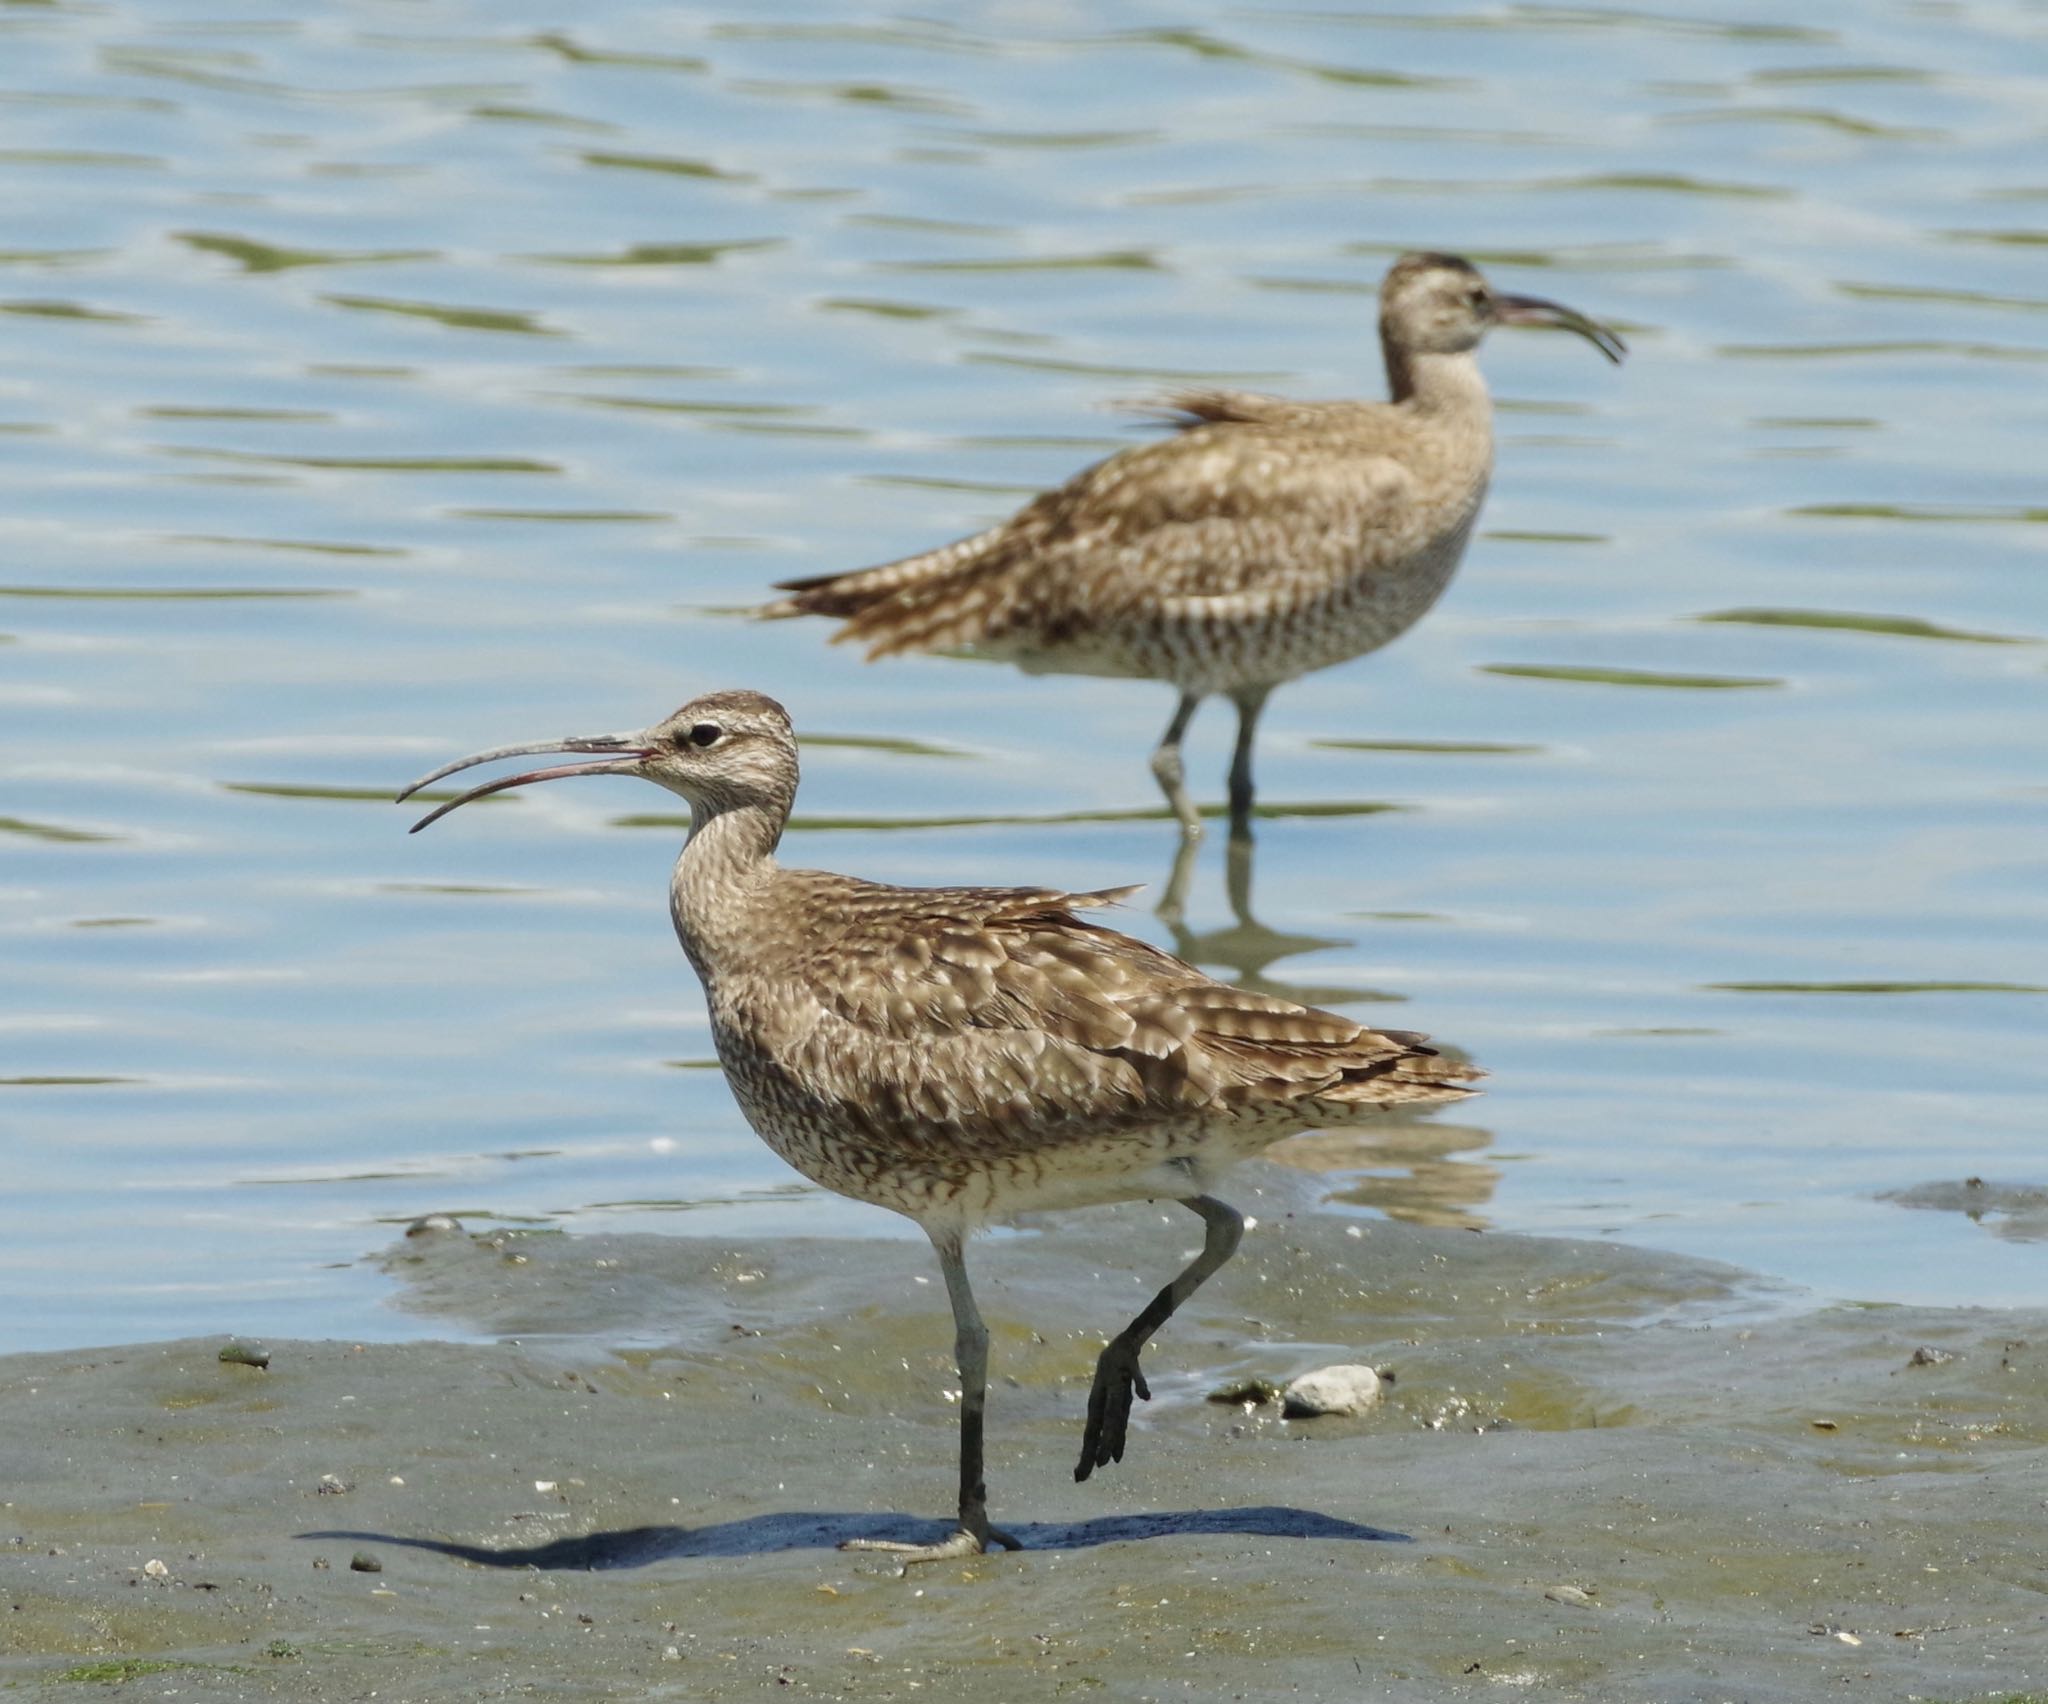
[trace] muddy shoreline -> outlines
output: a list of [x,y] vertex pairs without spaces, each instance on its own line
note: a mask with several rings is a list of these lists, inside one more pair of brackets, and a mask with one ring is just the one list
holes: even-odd
[[[939,1697],[1443,1699],[1517,1692],[1590,1699],[1965,1698],[2048,1686],[2048,1314],[1800,1305],[1733,1270],[1613,1246],[1359,1221],[1315,1210],[1302,1180],[1263,1166],[1246,1250],[1147,1357],[1153,1388],[1125,1462],[1078,1486],[1070,1475],[1093,1352],[1183,1254],[1189,1228],[1149,1206],[1110,1210],[976,1248],[978,1282],[994,1336],[989,1478],[994,1515],[1027,1549],[897,1577],[883,1562],[837,1551],[847,1536],[935,1537],[951,1493],[952,1420],[944,1295],[921,1248],[894,1242],[444,1234],[400,1243],[387,1257],[424,1340],[405,1344],[270,1342],[267,1369],[220,1361],[221,1338],[0,1360],[6,1508],[0,1511],[0,1677],[20,1696],[79,1697],[94,1683],[180,1699]],[[1355,1358],[1394,1372],[1385,1402],[1363,1419],[1300,1421],[1204,1399],[1223,1384]],[[435,1326],[500,1342],[433,1342]]]

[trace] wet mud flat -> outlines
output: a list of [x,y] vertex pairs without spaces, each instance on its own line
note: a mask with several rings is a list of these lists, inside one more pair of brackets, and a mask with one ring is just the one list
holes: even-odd
[[[1126,1460],[1079,1486],[1071,1479],[1093,1353],[1196,1242],[1193,1218],[1145,1205],[1090,1213],[976,1248],[979,1293],[992,1330],[991,1509],[1027,1549],[912,1572],[835,1549],[844,1537],[937,1537],[954,1491],[949,1319],[929,1253],[918,1243],[445,1233],[407,1240],[388,1258],[423,1326],[496,1343],[269,1343],[266,1369],[220,1359],[221,1338],[0,1361],[0,1683],[14,1696],[439,1700],[821,1698],[1436,1699],[1523,1695],[1597,1699],[1977,1698],[2048,1690],[2048,1315],[1799,1305],[1732,1270],[1610,1246],[1351,1220],[1316,1210],[1306,1181],[1266,1166],[1238,1196],[1259,1219],[1238,1260],[1167,1329]],[[1352,1359],[1395,1375],[1370,1415],[1299,1422],[1209,1392]]]

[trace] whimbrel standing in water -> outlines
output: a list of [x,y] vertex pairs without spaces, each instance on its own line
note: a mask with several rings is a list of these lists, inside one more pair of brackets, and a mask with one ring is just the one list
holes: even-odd
[[1181,694],[1151,766],[1188,837],[1202,828],[1183,781],[1180,743],[1202,697],[1222,692],[1238,705],[1239,727],[1228,787],[1233,833],[1248,831],[1253,794],[1252,755],[1257,718],[1275,685],[1381,647],[1416,623],[1448,584],[1477,516],[1492,467],[1491,406],[1475,351],[1494,324],[1550,324],[1574,330],[1618,363],[1626,349],[1614,332],[1556,302],[1495,292],[1468,261],[1442,254],[1407,254],[1393,265],[1382,284],[1380,328],[1391,402],[1302,402],[1248,393],[1191,389],[1159,399],[1175,436],[1115,453],[983,533],[885,565],[785,582],[764,616],[819,614],[844,619],[836,638],[866,644],[868,656],[960,646],[1037,671],[1164,679]]
[[865,1544],[923,1562],[1017,1542],[989,1524],[982,1460],[988,1337],[969,1286],[963,1247],[975,1228],[1015,1213],[1165,1197],[1190,1208],[1206,1225],[1202,1250],[1099,1355],[1075,1478],[1123,1457],[1132,1396],[1150,1399],[1138,1356],[1155,1331],[1237,1248],[1243,1219],[1210,1191],[1229,1165],[1300,1129],[1356,1123],[1384,1107],[1458,1100],[1477,1071],[1439,1056],[1417,1034],[1369,1029],[1343,1017],[1220,984],[1178,959],[1078,915],[1132,890],[1076,894],[1033,888],[903,888],[779,865],[774,855],[798,788],[797,744],[784,709],[760,693],[729,690],[699,697],[644,732],[505,746],[446,765],[399,796],[477,763],[544,752],[586,753],[585,759],[488,781],[437,807],[415,831],[468,801],[516,785],[574,775],[640,775],[689,800],[693,826],[671,877],[671,914],[683,947],[703,982],[718,1055],[744,1115],[774,1151],[816,1184],[914,1218],[934,1243],[952,1304],[962,1393],[958,1529],[936,1546]]

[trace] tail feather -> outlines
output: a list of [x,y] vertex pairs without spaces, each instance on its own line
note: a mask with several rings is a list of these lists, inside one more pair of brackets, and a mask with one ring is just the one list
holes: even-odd
[[1205,423],[1270,423],[1299,414],[1303,406],[1288,399],[1260,393],[1214,388],[1185,388],[1146,397],[1119,400],[1111,405],[1123,412],[1143,417],[1149,424],[1184,431]]
[[[1183,990],[1178,1006],[1196,1020],[1201,1049],[1212,1058],[1228,1062],[1224,1075],[1235,1078],[1247,1104],[1282,1104],[1299,1111],[1311,1128],[1324,1121],[1347,1126],[1365,1115],[1399,1105],[1425,1107],[1466,1099],[1485,1072],[1463,1061],[1445,1056],[1415,1032],[1364,1029],[1337,1015],[1276,1000],[1253,1006],[1191,998]],[[1210,985],[1218,995],[1235,996],[1242,991]]]
[[[847,622],[834,641],[867,641],[871,658],[900,650],[956,642],[949,628],[963,627],[962,637],[972,636],[972,613],[991,601],[984,579],[1012,528],[1007,524],[888,564],[780,582],[775,589],[791,594],[759,610],[762,619],[779,619],[803,615],[823,615]],[[934,624],[934,613],[947,612]]]
[[1377,1108],[1399,1104],[1434,1105],[1460,1100],[1478,1091],[1472,1085],[1487,1074],[1478,1067],[1445,1056],[1424,1044],[1421,1037],[1402,1032],[1385,1032],[1407,1044],[1406,1051],[1366,1069],[1346,1072],[1342,1080],[1317,1094],[1317,1101],[1328,1105]]

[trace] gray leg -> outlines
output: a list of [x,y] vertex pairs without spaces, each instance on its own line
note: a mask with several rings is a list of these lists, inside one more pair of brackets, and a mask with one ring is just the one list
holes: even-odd
[[904,1565],[982,1554],[992,1541],[1008,1549],[1021,1549],[1019,1541],[989,1524],[984,1473],[984,1429],[989,1335],[972,1295],[959,1237],[933,1237],[956,1323],[956,1365],[962,1383],[959,1518],[955,1532],[937,1545],[920,1546],[881,1540],[848,1540],[841,1549],[886,1551],[895,1554]]
[[1151,766],[1170,807],[1179,820],[1184,837],[1191,840],[1200,838],[1203,832],[1201,820],[1185,790],[1180,743],[1199,705],[1198,695],[1183,693],[1176,710],[1151,760]]
[[1076,1481],[1085,1481],[1096,1467],[1122,1460],[1133,1395],[1149,1402],[1150,1394],[1137,1357],[1152,1336],[1187,1299],[1234,1255],[1241,1239],[1244,1220],[1234,1209],[1212,1196],[1196,1196],[1179,1202],[1205,1220],[1205,1244],[1195,1260],[1162,1289],[1140,1315],[1101,1351],[1090,1397],[1081,1455],[1074,1474]]
[[1271,686],[1259,686],[1231,694],[1239,710],[1239,726],[1229,779],[1231,831],[1233,838],[1249,836],[1254,792],[1252,769],[1254,741],[1257,721],[1271,690]]

